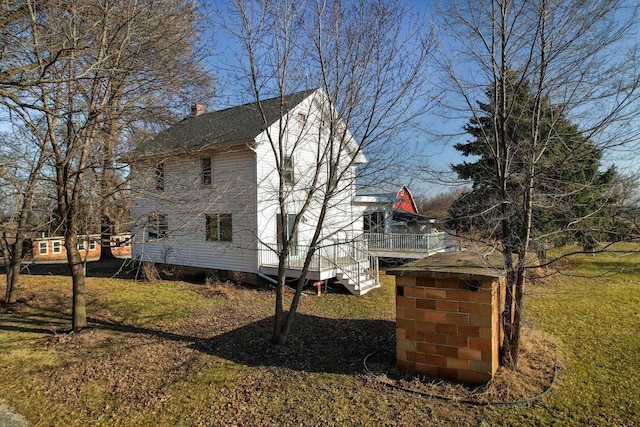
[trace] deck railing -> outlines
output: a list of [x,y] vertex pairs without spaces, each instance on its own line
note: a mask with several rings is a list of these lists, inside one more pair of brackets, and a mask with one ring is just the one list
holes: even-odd
[[366,233],[363,235],[368,243],[368,247],[370,251],[387,251],[410,252],[431,253],[452,250],[456,247],[456,239],[451,233],[443,232],[436,232],[425,234],[408,234]]
[[[310,270],[321,271],[338,267],[347,267],[356,262],[364,262],[368,260],[369,256],[366,240],[361,237],[353,240],[325,242],[322,246],[318,246],[312,256],[310,266]],[[292,249],[288,258],[286,267],[289,269],[302,269],[304,261],[309,251],[310,247],[305,245],[296,245]],[[260,265],[278,266],[279,262],[278,253],[276,252],[277,244],[260,243]]]
[[[456,237],[446,231],[426,234],[402,234],[366,233],[356,239],[345,241],[328,241],[316,248],[309,267],[310,271],[324,271],[337,268],[346,269],[350,268],[357,264],[359,268],[374,268],[371,258],[377,251],[384,252],[408,252],[427,255],[432,253],[453,250],[456,246]],[[260,243],[260,257],[259,261],[261,266],[277,267],[279,262],[276,243],[270,244]],[[292,249],[288,258],[286,268],[296,270],[302,269],[309,247],[305,245],[296,245]],[[353,274],[357,274],[361,271],[354,271]]]

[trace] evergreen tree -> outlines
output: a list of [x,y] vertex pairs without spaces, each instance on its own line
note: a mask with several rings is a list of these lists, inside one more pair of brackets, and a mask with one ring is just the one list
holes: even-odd
[[[491,139],[496,109],[492,85],[486,92],[489,99],[487,103],[478,102],[479,111],[485,113],[471,119],[464,129],[473,137],[470,141],[454,146],[465,157],[479,157],[474,161],[453,165],[452,169],[463,179],[473,181],[472,189],[457,199],[450,208],[446,226],[463,233],[471,233],[483,239],[497,238],[496,232],[506,212],[509,217],[511,236],[499,236],[501,240],[511,241],[517,247],[526,225],[522,223],[519,208],[523,205],[526,188],[526,172],[530,161],[535,161],[536,171],[533,196],[532,243],[541,247],[548,243],[561,243],[577,240],[587,249],[592,249],[594,242],[604,235],[609,221],[605,210],[599,208],[609,203],[609,191],[617,175],[615,168],[611,167],[604,172],[600,171],[602,153],[589,139],[582,136],[577,126],[566,118],[560,107],[553,107],[546,97],[541,100],[540,132],[547,145],[534,159],[528,150],[531,134],[535,98],[531,93],[528,82],[519,79],[516,73],[510,71],[506,88],[510,106],[509,119],[505,124],[508,152],[503,154],[506,166],[508,200],[500,200],[496,168],[500,167],[494,152],[497,146]],[[514,209],[501,209],[503,203],[506,203]]]

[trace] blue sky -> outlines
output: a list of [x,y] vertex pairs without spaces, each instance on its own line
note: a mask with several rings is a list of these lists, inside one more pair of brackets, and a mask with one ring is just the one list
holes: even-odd
[[[406,149],[412,150],[413,158],[426,169],[449,170],[449,165],[462,162],[464,158],[452,147],[459,142],[464,142],[469,138],[462,129],[472,113],[461,113],[456,119],[446,119],[435,110],[425,114],[415,122],[415,127],[406,130],[402,137],[407,140]],[[245,92],[239,82],[229,78],[224,66],[238,52],[223,30],[224,14],[220,14],[214,21],[216,48],[215,68],[220,82],[219,89],[219,97],[208,106],[211,109],[217,109],[252,101],[252,95]],[[431,196],[444,191],[452,187],[438,182],[438,177],[418,172],[415,168],[407,168],[403,174],[398,176],[397,184],[408,184],[415,195]],[[603,162],[604,169],[614,162],[624,169],[639,169],[634,155],[627,151],[607,153]],[[413,3],[417,12],[425,15],[428,22],[435,16],[437,1],[415,0]],[[431,77],[434,87],[448,84],[438,80],[435,68]],[[453,50],[454,46],[446,46],[451,40],[441,40],[445,45],[445,49]],[[640,124],[636,123],[635,128],[629,132],[639,132]],[[461,72],[472,73],[473,69],[469,68]],[[483,98],[480,90],[476,99]],[[445,6],[448,2],[439,2]],[[451,174],[447,178],[452,179]],[[637,43],[637,33],[635,37]]]
[[[466,141],[466,136],[461,134],[464,121],[447,122],[441,117],[431,114],[425,114],[419,119],[415,121],[415,127],[404,132],[402,138],[406,140],[406,150],[411,150],[413,160],[420,158],[419,163],[426,168],[449,169],[450,163],[459,163],[463,159],[453,147],[454,142]],[[218,82],[218,96],[207,105],[208,110],[216,110],[253,101],[252,94],[247,92],[243,81],[233,77],[230,69],[233,68],[238,49],[234,43],[225,32],[223,26],[227,23],[224,11],[213,18],[213,37],[215,48],[212,66],[216,73],[216,78]],[[430,176],[412,169],[405,169],[403,174],[397,178],[397,185],[408,184],[415,196],[430,196],[447,190],[449,187],[438,183]],[[432,9],[432,2],[416,0],[414,3],[416,12],[423,14],[429,14]],[[436,134],[458,134],[457,137],[445,137]]]

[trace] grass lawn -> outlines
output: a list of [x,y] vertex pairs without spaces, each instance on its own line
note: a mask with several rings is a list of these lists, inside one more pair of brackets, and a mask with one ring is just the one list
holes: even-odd
[[[388,387],[365,373],[363,359],[376,350],[379,366],[388,366],[392,379],[395,324],[393,277],[385,277],[383,287],[362,297],[339,294],[303,297],[296,326],[287,347],[274,347],[268,343],[272,322],[273,293],[222,285],[196,285],[180,282],[143,283],[116,279],[88,278],[89,328],[78,334],[70,334],[70,278],[62,276],[22,276],[19,293],[22,303],[0,309],[0,398],[37,426],[312,425],[640,425],[640,255],[600,255],[574,258],[557,274],[528,287],[525,303],[527,329],[534,338],[539,334],[555,341],[561,367],[555,388],[532,406],[476,406],[414,394]],[[535,344],[528,351],[535,354]]]

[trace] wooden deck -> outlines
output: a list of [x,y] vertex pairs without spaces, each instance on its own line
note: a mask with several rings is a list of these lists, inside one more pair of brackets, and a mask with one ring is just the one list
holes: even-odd
[[376,233],[365,233],[364,237],[367,242],[368,251],[372,255],[382,258],[407,259],[419,259],[430,256],[436,253],[445,252],[452,252],[456,250],[457,243],[454,235],[447,232],[435,232],[437,233],[419,234],[398,234]]

